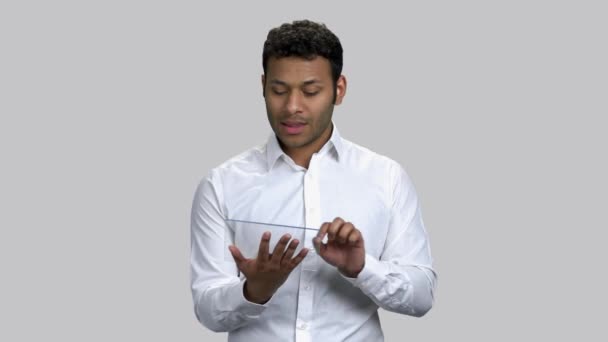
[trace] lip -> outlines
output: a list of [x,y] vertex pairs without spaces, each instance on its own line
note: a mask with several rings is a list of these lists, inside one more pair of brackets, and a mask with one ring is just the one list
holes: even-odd
[[306,123],[307,122],[295,121],[282,121],[281,123],[284,125],[290,126],[294,126],[305,125]]
[[303,131],[307,123],[291,121],[287,121],[285,122],[281,122],[281,126],[286,133],[290,135],[294,135],[299,134]]

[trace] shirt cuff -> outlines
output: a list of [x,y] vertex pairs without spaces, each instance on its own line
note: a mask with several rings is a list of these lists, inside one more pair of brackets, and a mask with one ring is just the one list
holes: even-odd
[[244,295],[244,286],[246,279],[241,279],[240,283],[237,284],[229,289],[228,294],[225,299],[226,299],[226,307],[232,309],[229,311],[233,311],[241,313],[251,318],[254,318],[260,315],[268,306],[272,300],[274,296],[264,304],[259,304],[251,302],[246,299]]
[[343,278],[353,285],[359,288],[363,288],[368,287],[374,282],[374,279],[383,279],[388,272],[387,266],[383,264],[378,260],[366,253],[365,258],[365,263],[363,268],[356,278],[348,277],[339,272]]

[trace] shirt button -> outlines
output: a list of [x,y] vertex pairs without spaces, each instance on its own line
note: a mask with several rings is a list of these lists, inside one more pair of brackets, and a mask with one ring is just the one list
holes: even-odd
[[307,285],[303,288],[308,291],[309,289],[310,291],[310,286],[308,285]]
[[302,322],[298,324],[297,327],[298,329],[303,330],[307,329],[307,324],[304,322]]

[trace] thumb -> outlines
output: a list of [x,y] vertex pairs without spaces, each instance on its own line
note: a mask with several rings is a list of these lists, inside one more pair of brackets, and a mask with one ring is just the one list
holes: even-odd
[[228,248],[230,251],[232,256],[236,263],[238,268],[242,271],[241,266],[246,260],[246,259],[242,254],[240,250],[235,246],[234,245],[230,245]]
[[322,257],[324,257],[324,254],[327,248],[327,246],[323,244],[322,245],[322,240],[321,238],[317,236],[318,237],[313,238],[313,245],[317,253],[318,254]]

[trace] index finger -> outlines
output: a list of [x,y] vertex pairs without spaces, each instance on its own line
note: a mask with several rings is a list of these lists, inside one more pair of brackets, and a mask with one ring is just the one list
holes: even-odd
[[317,239],[318,237],[321,242],[327,233],[330,227],[330,223],[328,222],[324,222],[326,223],[323,223],[317,234]]
[[269,248],[271,233],[267,231],[262,234],[262,236],[259,247],[258,256],[258,260],[267,260],[269,257]]

